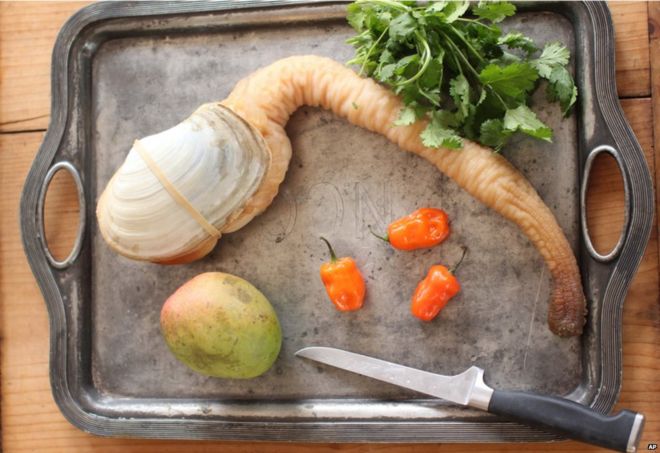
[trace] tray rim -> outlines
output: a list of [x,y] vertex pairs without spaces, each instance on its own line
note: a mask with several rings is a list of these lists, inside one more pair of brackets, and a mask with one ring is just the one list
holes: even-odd
[[[443,421],[439,422],[395,421],[374,422],[239,420],[165,418],[123,419],[110,417],[94,412],[92,395],[81,396],[73,393],[68,375],[67,309],[55,277],[57,270],[49,268],[35,228],[35,203],[39,187],[61,147],[71,113],[68,102],[72,86],[69,72],[76,39],[100,21],[125,17],[212,13],[228,10],[295,5],[302,6],[344,3],[333,1],[312,2],[293,0],[237,1],[179,3],[145,2],[138,4],[123,2],[94,4],[80,10],[62,27],[53,50],[51,124],[27,177],[21,201],[21,232],[26,255],[42,292],[49,312],[51,387],[56,402],[67,419],[82,430],[99,435],[162,438],[255,440],[292,440],[314,442],[420,442],[435,441],[454,442],[531,441],[554,440],[559,437],[513,423],[500,421],[489,422]],[[594,321],[611,329],[614,335],[583,340],[593,342],[601,360],[599,369],[584,371],[597,386],[576,389],[570,396],[602,412],[609,411],[617,399],[621,384],[621,341],[622,307],[627,289],[640,261],[650,234],[654,208],[650,176],[641,149],[623,115],[617,96],[614,69],[613,37],[614,33],[608,8],[604,3],[562,2],[565,6],[588,15],[591,21],[595,58],[593,64],[597,106],[609,133],[595,139],[609,141],[618,148],[631,165],[623,169],[631,183],[628,231],[638,232],[634,237],[628,237],[618,259],[609,271],[609,277]],[[568,18],[575,25],[575,19],[560,11],[561,7],[553,4],[552,9]],[[591,259],[581,246],[581,264]],[[591,149],[596,143],[579,143]]]

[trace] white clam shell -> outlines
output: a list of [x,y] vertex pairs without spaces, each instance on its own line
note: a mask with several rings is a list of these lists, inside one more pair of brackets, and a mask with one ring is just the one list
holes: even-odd
[[[259,186],[270,164],[270,153],[261,135],[233,112],[220,104],[205,104],[183,122],[163,132],[140,139],[141,148],[146,151],[168,180],[203,217],[220,231],[238,215]],[[216,241],[189,212],[174,199],[133,146],[122,165],[111,179],[100,199],[97,209],[100,230],[106,240],[117,252],[134,259],[153,261],[168,261],[187,254],[211,240]]]

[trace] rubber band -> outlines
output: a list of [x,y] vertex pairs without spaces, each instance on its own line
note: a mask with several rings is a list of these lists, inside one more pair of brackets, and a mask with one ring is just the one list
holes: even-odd
[[180,206],[184,208],[197,223],[212,237],[217,238],[221,236],[221,232],[203,216],[167,178],[158,165],[150,156],[148,150],[138,140],[134,140],[134,148],[165,189]]

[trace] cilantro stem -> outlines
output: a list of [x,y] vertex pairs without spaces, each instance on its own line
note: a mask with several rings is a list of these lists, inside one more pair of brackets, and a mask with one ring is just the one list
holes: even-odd
[[464,76],[464,73],[461,65],[457,57],[456,56],[455,52],[451,51],[449,52],[448,52],[452,57],[457,68],[460,74]]
[[400,86],[409,84],[420,78],[429,66],[431,59],[431,51],[427,40],[420,35],[419,32],[415,32],[415,35],[421,43],[423,47],[423,62],[422,66],[418,72],[414,75],[408,79],[398,83],[397,85]]
[[440,107],[441,104],[427,94],[424,90],[420,88],[418,83],[416,81],[416,85],[419,91],[420,95],[421,95],[429,101],[433,106]]
[[[448,45],[454,49],[452,53],[456,58],[456,55],[461,58],[465,65],[468,70],[476,77],[477,81],[480,81],[479,74],[474,68],[467,58],[453,40],[445,33],[441,32],[442,35],[445,39]],[[462,69],[460,73],[463,73]],[[459,69],[460,71],[460,64]]]
[[486,62],[482,55],[473,47],[457,29],[453,27],[449,27],[449,28],[453,33],[454,35],[458,37],[469,50],[477,57],[478,61],[482,64]]
[[507,109],[508,111],[509,107],[502,97],[488,84],[483,85],[490,90],[493,93],[503,106],[506,111]]
[[460,17],[455,20],[457,21],[471,23],[477,25],[478,25],[491,31],[495,31],[500,32],[496,27],[489,26],[485,24],[478,20]]
[[385,35],[389,29],[389,25],[388,25],[377,39],[372,45],[369,49],[367,53],[366,53],[358,74],[362,75],[365,67],[373,50],[374,50],[381,40]]
[[[449,45],[453,47],[454,51],[452,53],[454,56],[458,55],[464,62],[466,66],[470,71],[476,79],[476,81],[480,84],[485,88],[489,89],[501,103],[506,111],[509,107],[502,97],[490,86],[490,84],[485,84],[482,82],[479,74],[466,57],[461,51],[451,38],[443,32],[442,34],[446,40]],[[459,69],[460,71],[460,64]]]

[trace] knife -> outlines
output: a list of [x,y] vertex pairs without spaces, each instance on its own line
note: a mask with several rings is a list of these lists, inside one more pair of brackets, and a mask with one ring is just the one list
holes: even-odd
[[297,351],[295,355],[409,389],[458,404],[479,409],[574,439],[618,451],[632,453],[636,451],[644,423],[644,415],[624,409],[612,416],[604,415],[576,402],[562,398],[518,391],[495,390],[486,385],[483,378],[484,370],[474,366],[455,376],[445,376],[334,348],[324,347],[308,347]]

